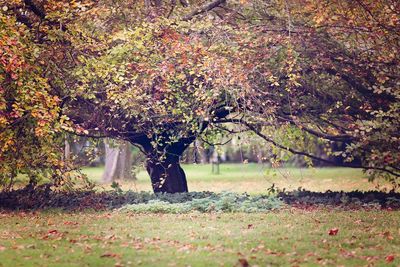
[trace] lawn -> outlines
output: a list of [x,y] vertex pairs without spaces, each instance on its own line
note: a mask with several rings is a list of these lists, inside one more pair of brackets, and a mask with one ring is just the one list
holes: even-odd
[[[178,215],[166,214],[135,214],[120,212],[89,212],[81,213],[49,212],[27,213],[20,212],[0,213],[0,266],[235,266],[245,266],[245,260],[252,266],[296,266],[300,265],[361,266],[400,266],[400,235],[399,212],[382,211],[298,210],[293,208],[262,214],[201,214],[195,213]],[[336,235],[329,235],[329,231],[335,228],[339,229]]]
[[[282,209],[261,213],[228,213],[146,214],[118,210],[108,211],[87,210],[80,212],[71,212],[55,209],[31,212],[13,211],[0,211],[0,266],[249,266],[290,266],[400,266],[400,211],[375,208],[352,210],[342,208],[304,207],[300,209],[284,205]],[[211,165],[184,165],[191,191],[227,191],[256,193],[265,192],[273,184],[282,189],[292,190],[300,187],[314,191],[337,190],[351,191],[375,189],[375,185],[367,182],[367,178],[360,170],[337,168],[309,169],[279,169],[271,170],[258,164],[222,164],[219,175],[211,174]],[[141,171],[136,182],[120,181],[123,189],[151,190],[149,178],[145,172]],[[84,170],[93,181],[100,182],[102,168],[85,168]],[[103,188],[110,189],[110,184],[101,184]]]
[[[220,164],[220,174],[212,174],[210,164],[204,165],[187,164],[183,165],[187,178],[190,191],[212,191],[217,192],[226,191],[256,193],[265,193],[273,184],[280,189],[293,190],[298,189],[299,187],[313,191],[323,191],[330,190],[335,191],[372,190],[376,190],[377,183],[369,183],[368,178],[360,169],[340,168],[285,168],[271,169],[265,165],[257,164]],[[150,179],[147,173],[143,169],[138,173],[136,182],[119,181],[123,189],[128,189],[140,191],[151,191]],[[103,169],[100,167],[84,168],[84,172],[88,175],[91,180],[100,182]],[[109,190],[109,183],[102,186]]]

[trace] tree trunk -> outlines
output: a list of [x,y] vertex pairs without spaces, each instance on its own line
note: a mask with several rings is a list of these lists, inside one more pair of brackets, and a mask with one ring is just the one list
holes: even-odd
[[[208,163],[208,159],[206,151],[203,146],[203,142],[199,140],[196,140],[195,143],[195,151],[197,156],[198,154],[201,165],[202,164],[206,164]],[[197,164],[197,161],[196,162]]]
[[70,159],[71,151],[71,147],[69,142],[66,137],[64,143],[64,160],[67,161]]
[[119,146],[119,154],[117,162],[117,166],[115,175],[116,179],[129,180],[133,180],[137,178],[132,174],[132,167],[133,163],[132,158],[132,153],[130,144],[127,142],[125,142]]
[[169,193],[188,192],[186,177],[183,169],[181,168],[178,155],[167,153],[163,159],[161,160],[156,157],[152,157],[147,159],[146,166],[147,171],[150,176],[154,193],[155,192],[165,192]]
[[115,180],[120,179],[131,180],[136,178],[132,174],[131,170],[132,164],[131,150],[129,144],[125,142],[117,147],[111,147],[105,140],[105,169],[103,174],[102,181],[106,183],[109,183]]
[[113,181],[114,181],[117,165],[119,153],[119,151],[118,147],[113,147],[109,145],[107,141],[104,142],[105,146],[105,169],[102,177],[102,181],[105,183],[109,183]]
[[146,156],[146,169],[151,179],[153,190],[156,194],[158,192],[173,193],[188,192],[186,176],[180,165],[180,158],[184,152],[195,139],[195,134],[189,137],[185,137],[173,141],[175,142],[170,142],[171,138],[167,133],[163,133],[163,142],[156,146],[154,144],[154,140],[145,135],[135,135],[129,140],[133,144],[140,145]]

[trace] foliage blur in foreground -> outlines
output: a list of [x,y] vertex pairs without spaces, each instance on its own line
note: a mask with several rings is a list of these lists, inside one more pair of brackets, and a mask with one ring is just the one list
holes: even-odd
[[[33,185],[39,176],[50,177],[56,185],[64,183],[63,179],[71,177],[76,166],[63,155],[65,133],[99,138],[106,137],[126,140],[140,147],[146,155],[146,165],[155,192],[187,192],[188,188],[185,174],[179,163],[180,156],[196,139],[213,140],[216,135],[228,135],[250,131],[273,146],[270,160],[279,166],[280,159],[296,153],[307,158],[311,165],[314,159],[337,165],[366,169],[372,176],[383,175],[397,185],[400,172],[400,97],[399,60],[400,4],[394,1],[313,1],[216,0],[212,1],[109,1],[0,0],[0,184],[8,189],[18,173],[28,174]],[[315,144],[323,145],[329,158],[315,154]]]

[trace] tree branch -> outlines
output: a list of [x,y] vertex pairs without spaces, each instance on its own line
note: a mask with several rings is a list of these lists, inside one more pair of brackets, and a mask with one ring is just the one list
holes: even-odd
[[281,118],[283,119],[291,123],[292,123],[298,127],[302,130],[308,133],[317,137],[327,139],[333,141],[340,141],[344,142],[353,140],[355,138],[351,136],[346,134],[340,135],[330,135],[307,127],[303,124],[292,119],[288,117],[285,116]]
[[88,134],[83,133],[79,133],[72,131],[69,130],[65,130],[65,132],[69,133],[69,134],[81,137],[94,138],[94,139],[103,138],[108,138],[112,136],[109,135],[102,135],[87,133]]
[[193,19],[196,16],[202,13],[207,12],[221,5],[222,4],[226,3],[226,0],[215,0],[198,8],[186,15],[181,19],[184,21],[189,21]]
[[225,142],[215,143],[211,143],[206,140],[200,136],[199,139],[205,143],[211,146],[222,146],[227,144],[232,141],[232,138],[231,138]]
[[358,165],[347,163],[339,163],[329,160],[321,158],[303,151],[299,151],[291,148],[290,147],[286,147],[276,142],[272,139],[263,134],[254,126],[246,122],[243,122],[244,126],[245,125],[256,134],[263,139],[268,142],[271,143],[277,147],[288,151],[294,154],[299,155],[305,156],[318,161],[326,163],[331,165],[344,167],[355,168],[359,168],[367,170],[377,170],[389,173],[397,177],[400,177],[400,173],[397,173],[393,171],[387,169],[383,167],[374,167],[368,166]]
[[46,15],[43,5],[42,7],[40,4],[33,0],[24,0],[25,5],[36,15],[42,19],[43,19],[47,16]]
[[[302,130],[309,133],[314,136],[326,139],[333,141],[350,141],[354,138],[353,137],[349,135],[329,135],[306,127],[302,124],[298,123],[291,119],[285,117],[283,119],[292,123],[298,127]],[[242,124],[240,123],[246,124],[243,120],[239,119],[223,119],[214,121],[216,123],[229,123]],[[265,126],[273,126],[273,124],[271,123],[257,123],[258,125]]]
[[25,25],[29,28],[31,29],[33,27],[33,23],[32,22],[29,18],[29,17],[23,14],[17,10],[14,10],[14,11],[17,21]]
[[335,76],[339,76],[340,78],[346,82],[353,88],[363,95],[372,98],[381,97],[386,99],[392,102],[396,100],[395,96],[385,93],[378,94],[363,85],[361,81],[358,81],[355,77],[351,77],[348,75],[344,73],[338,71],[332,68],[325,68],[326,72],[331,75]]

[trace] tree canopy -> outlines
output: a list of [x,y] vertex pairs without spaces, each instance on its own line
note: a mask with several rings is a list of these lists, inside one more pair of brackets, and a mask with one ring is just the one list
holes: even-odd
[[[386,0],[329,1],[253,0],[175,1],[152,0],[136,1],[101,0],[95,1],[12,0],[0,2],[0,83],[0,181],[4,182],[21,172],[34,176],[39,172],[59,178],[68,169],[62,157],[61,140],[64,132],[91,137],[108,137],[126,140],[140,147],[147,156],[147,167],[155,191],[170,192],[187,191],[186,177],[179,165],[179,156],[197,137],[217,131],[229,134],[249,130],[274,146],[282,154],[300,154],[310,159],[368,170],[371,175],[385,175],[394,181],[400,174],[400,101],[399,59],[400,5],[395,1]],[[313,150],[315,143],[324,145],[330,158],[316,156]]]

